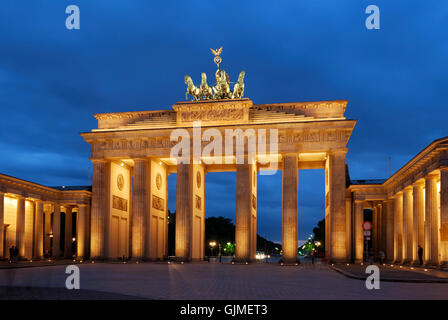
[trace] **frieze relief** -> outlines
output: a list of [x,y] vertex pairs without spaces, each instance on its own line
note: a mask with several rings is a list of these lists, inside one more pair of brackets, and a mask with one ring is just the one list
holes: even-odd
[[112,198],[112,207],[115,209],[122,211],[127,211],[128,205],[127,199],[126,199],[113,195]]
[[244,117],[244,109],[218,109],[216,110],[208,110],[186,111],[181,111],[180,116],[181,122],[206,121],[223,121],[242,120]]
[[[92,151],[117,150],[138,150],[151,148],[155,149],[160,148],[164,148],[168,149],[176,145],[179,141],[170,141],[170,137],[165,137],[144,138],[128,139],[109,139],[92,142]],[[311,130],[295,131],[289,130],[286,132],[279,131],[278,140],[280,144],[308,143],[331,142],[346,142],[350,136],[350,130]],[[269,135],[270,131],[266,129],[266,137],[262,140],[269,144]],[[210,143],[209,141],[202,141],[202,147],[204,147]],[[225,142],[224,132],[221,131],[223,145]]]
[[155,195],[152,195],[152,206],[154,209],[164,211],[164,199],[159,197]]

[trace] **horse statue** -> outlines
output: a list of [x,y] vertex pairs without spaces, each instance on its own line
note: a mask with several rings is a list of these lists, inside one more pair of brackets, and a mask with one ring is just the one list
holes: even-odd
[[232,99],[241,98],[243,97],[245,85],[244,82],[245,70],[241,71],[238,78],[238,82],[234,85],[234,87],[232,95]]
[[231,98],[232,94],[230,88],[230,82],[229,77],[225,70],[221,70],[221,71],[217,70],[215,76],[216,74],[216,85],[213,89],[213,98],[216,99],[224,99]]
[[205,100],[212,99],[213,97],[213,93],[212,89],[207,83],[207,78],[206,73],[202,73],[201,76],[202,77],[202,81],[200,86],[201,94],[201,98]]
[[192,98],[192,100],[196,100],[196,101],[201,99],[201,90],[200,88],[195,86],[190,76],[186,75],[185,78],[185,84],[187,84],[186,100],[188,100],[188,96],[189,94]]

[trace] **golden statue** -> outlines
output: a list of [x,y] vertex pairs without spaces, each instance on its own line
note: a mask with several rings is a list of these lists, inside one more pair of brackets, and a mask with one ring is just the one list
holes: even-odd
[[188,100],[188,95],[189,95],[196,101],[201,99],[201,92],[200,88],[196,87],[193,82],[190,76],[186,75],[185,78],[185,84],[187,84],[186,100]]
[[244,82],[245,71],[241,71],[238,78],[238,82],[234,85],[233,92],[231,92],[229,75],[224,70],[220,70],[219,66],[222,61],[221,55],[223,47],[218,48],[220,49],[210,49],[214,56],[214,61],[217,66],[217,71],[215,72],[216,82],[216,86],[210,87],[207,83],[207,77],[205,73],[201,74],[202,81],[200,87],[195,86],[190,76],[186,75],[185,78],[185,83],[187,86],[186,98],[188,101],[188,96],[191,96],[193,101],[215,99],[238,99],[243,97],[245,87]]
[[245,73],[244,69],[243,71],[241,71],[238,78],[238,82],[234,85],[234,87],[232,95],[232,99],[238,99],[243,97],[245,85],[243,81],[244,79]]
[[219,69],[219,64],[220,64],[222,60],[220,56],[220,55],[222,52],[223,47],[221,46],[222,47],[218,49],[214,49],[216,50],[210,48],[211,51],[214,55],[215,56],[214,59],[215,64],[217,64],[218,71]]
[[212,89],[207,83],[207,78],[206,73],[202,73],[201,75],[202,79],[201,86],[200,85],[201,94],[201,98],[205,100],[208,100],[213,98],[213,93]]

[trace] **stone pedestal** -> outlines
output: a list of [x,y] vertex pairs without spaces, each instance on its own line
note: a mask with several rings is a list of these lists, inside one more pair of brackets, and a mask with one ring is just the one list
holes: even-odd
[[297,261],[298,239],[298,159],[297,155],[288,155],[283,157],[282,188],[282,206],[283,210],[282,215],[282,237],[283,263],[294,263]]

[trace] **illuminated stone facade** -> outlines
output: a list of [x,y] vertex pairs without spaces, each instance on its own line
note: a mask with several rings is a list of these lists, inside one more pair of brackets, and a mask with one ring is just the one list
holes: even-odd
[[[204,260],[205,206],[205,175],[209,172],[236,171],[236,261],[246,262],[254,260],[256,255],[257,195],[257,176],[260,171],[286,168],[283,177],[283,245],[285,252],[284,259],[286,263],[294,263],[296,258],[298,231],[298,170],[321,168],[326,170],[326,215],[331,236],[328,242],[327,256],[333,261],[345,261],[350,258],[349,241],[348,236],[350,227],[346,209],[346,174],[345,163],[346,145],[356,122],[344,118],[347,101],[333,101],[255,105],[248,98],[212,101],[182,102],[175,104],[172,110],[97,114],[98,128],[81,135],[91,146],[91,159],[94,164],[92,199],[91,258],[113,259],[130,253],[133,259],[153,260],[167,258],[167,207],[168,201],[167,176],[177,172],[175,253],[178,260]],[[187,145],[195,146],[194,137],[198,130],[202,138],[205,131],[212,128],[214,133],[226,137],[227,130],[265,132],[268,146],[273,142],[272,130],[278,130],[275,137],[278,141],[275,150],[256,151],[253,158],[249,151],[249,137],[244,142],[243,164],[238,163],[236,139],[231,139],[232,153],[224,155],[220,161],[199,157],[199,161],[190,163],[178,163],[178,159],[172,156],[171,150],[179,142],[169,139],[175,129],[182,129],[189,138]],[[122,211],[118,228],[113,222],[117,212],[110,203],[116,196],[131,204],[130,219]],[[125,185],[131,185],[133,176],[133,191],[117,194],[116,183],[119,174],[123,174]],[[199,138],[199,149],[205,151],[211,140]],[[116,243],[117,239],[130,239],[128,249]],[[228,140],[224,138],[219,142],[221,151],[226,150]],[[214,152],[211,158],[221,158]],[[201,129],[194,127],[199,120]]]
[[407,264],[418,263],[418,246],[422,246],[424,254],[423,259],[426,265],[446,265],[448,261],[448,137],[434,141],[386,181],[354,181],[347,190],[353,200],[351,208],[355,223],[354,230],[355,260],[362,260],[364,248],[362,223],[363,219],[363,209],[368,208],[373,209],[374,226],[373,231],[373,247],[375,256],[380,250],[385,253],[386,261]]
[[[89,229],[90,202],[91,196],[90,187],[65,187],[55,188],[43,186],[35,183],[0,174],[0,257],[9,257],[9,248],[14,245],[19,249],[19,259],[35,260],[42,259],[45,255],[49,259],[72,258],[74,253],[79,260],[88,257],[90,244]],[[75,227],[71,224],[75,220]],[[63,220],[65,224],[61,225]]]

